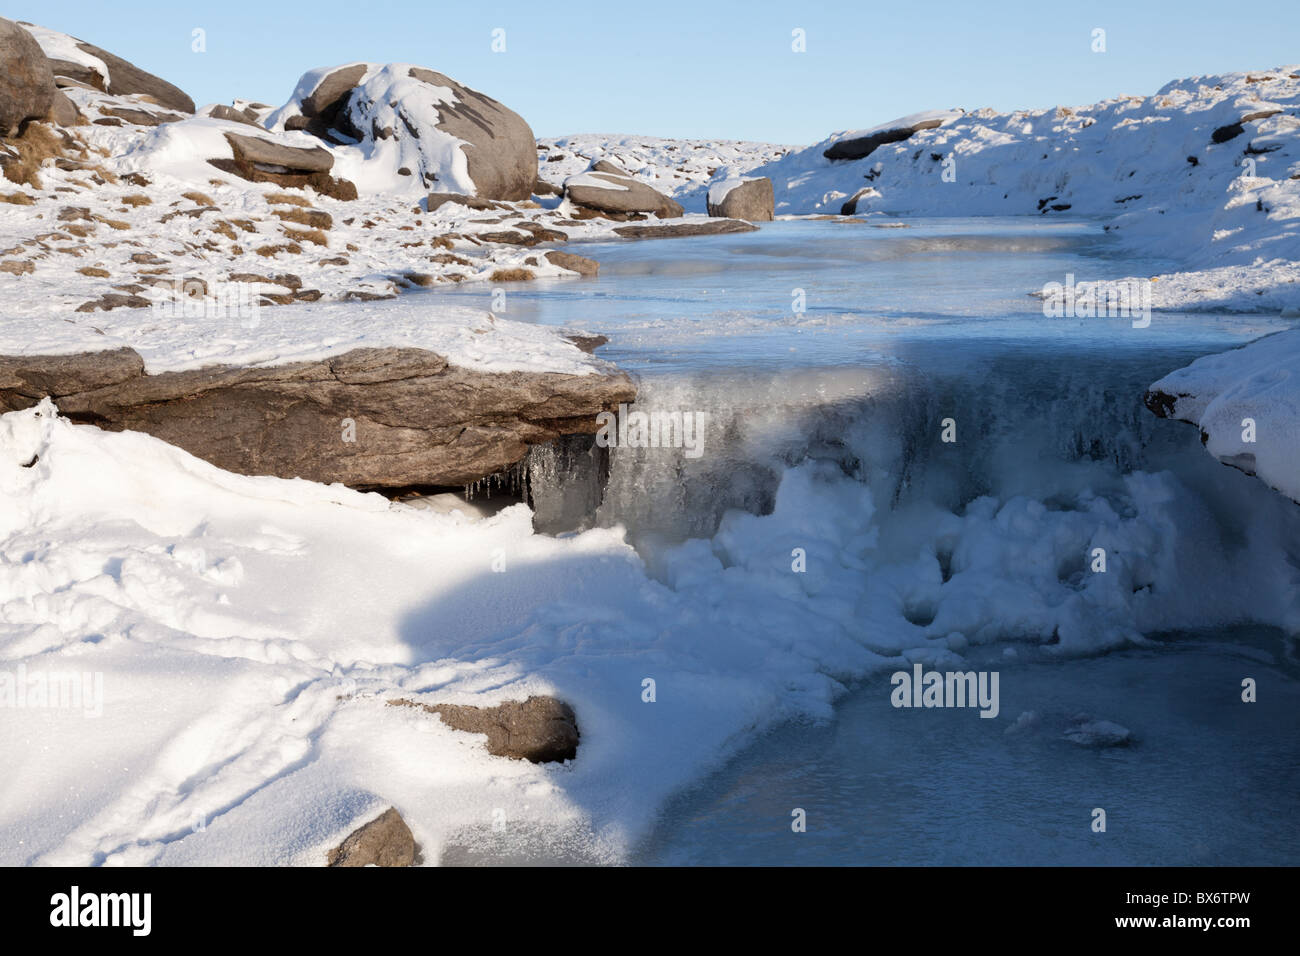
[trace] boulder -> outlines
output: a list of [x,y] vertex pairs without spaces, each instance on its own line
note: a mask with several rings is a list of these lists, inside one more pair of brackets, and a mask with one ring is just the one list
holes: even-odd
[[0,137],[17,131],[22,123],[28,120],[45,118],[54,107],[55,85],[50,65],[40,46],[29,32],[11,21],[0,17],[0,60],[3,64],[3,73],[0,77]]
[[333,156],[321,147],[297,147],[275,142],[265,137],[226,133],[225,137],[232,150],[233,159],[208,159],[209,163],[219,169],[253,182],[269,182],[288,188],[311,188],[320,194],[343,200],[355,200],[358,195],[355,185],[346,179],[331,177],[329,172],[333,165]]
[[240,110],[221,104],[211,106],[207,115],[215,119],[229,121],[260,128],[260,124],[256,122],[255,115],[247,111]]
[[[194,114],[195,106],[193,100],[176,86],[116,55],[87,42],[43,28],[33,27],[32,32],[48,57],[53,74],[113,95],[143,94],[150,97],[161,106],[187,114]],[[91,59],[91,63],[73,61],[61,58],[58,54],[71,45]]]
[[750,222],[763,221],[772,221],[774,217],[774,193],[771,180],[765,177],[727,179],[710,187],[707,198],[707,211],[710,216],[745,220]]
[[599,263],[594,260],[575,254],[556,250],[545,253],[545,258],[552,264],[564,269],[586,276],[597,276],[599,271]]
[[713,219],[701,221],[664,224],[641,224],[615,227],[613,231],[622,238],[637,239],[677,238],[693,236],[742,233],[755,231],[759,228],[746,221],[727,219]]
[[354,831],[337,847],[328,851],[327,862],[328,867],[361,867],[373,865],[383,867],[411,867],[417,860],[419,851],[411,831],[396,809],[390,807],[382,815]]
[[62,91],[56,89],[52,105],[47,118],[51,122],[59,126],[69,126],[84,125],[85,119],[76,106]]
[[[529,198],[536,180],[536,143],[532,130],[522,118],[502,104],[434,70],[397,64],[361,64],[310,72],[301,79],[293,99],[270,119],[270,125],[288,129],[300,129],[339,143],[356,143],[374,159],[381,155],[392,162],[395,176],[400,168],[423,188],[440,183],[444,191],[498,200],[515,201]],[[379,148],[379,144],[392,140],[398,148]]]
[[427,712],[439,715],[443,722],[455,730],[487,735],[486,750],[496,756],[528,760],[534,763],[561,762],[575,758],[580,736],[574,712],[567,703],[552,697],[530,696],[524,702],[510,701],[491,707],[445,704],[422,704],[406,699],[389,700],[389,705],[418,707]]
[[575,206],[595,214],[611,218],[626,217],[630,214],[651,214],[659,218],[676,218],[685,214],[682,206],[651,187],[626,175],[606,172],[584,172],[566,179],[564,185],[564,197]]
[[[434,352],[411,348],[362,348],[323,360],[254,367],[212,366],[191,371],[145,374],[141,358],[131,349],[66,356],[0,356],[0,411],[27,408],[49,395],[70,420],[94,423],[106,429],[144,431],[225,469],[245,475],[270,475],[369,488],[467,484],[522,462],[530,447],[568,434],[596,434],[598,414],[633,400],[637,391],[628,376],[606,362],[587,375],[531,372],[492,373],[455,367]],[[356,422],[357,442],[340,442],[339,422],[348,417]]]
[[907,117],[866,130],[846,135],[823,152],[824,157],[831,160],[859,160],[869,155],[880,146],[905,140],[922,130],[936,128],[953,116],[959,114],[954,111],[933,111]]
[[260,137],[226,133],[225,137],[230,144],[236,159],[261,166],[278,167],[288,171],[302,173],[327,172],[333,167],[333,156],[326,150],[320,147],[303,148],[285,145]]

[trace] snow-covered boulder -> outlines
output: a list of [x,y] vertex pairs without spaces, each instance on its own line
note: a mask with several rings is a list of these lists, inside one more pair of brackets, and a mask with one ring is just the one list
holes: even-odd
[[662,219],[681,217],[684,211],[681,205],[649,186],[629,176],[608,172],[591,171],[569,177],[564,183],[564,194],[566,201],[573,205],[580,214],[601,216],[609,218],[641,218],[648,213]]
[[707,196],[707,211],[709,216],[740,219],[752,222],[773,220],[774,194],[771,180],[765,177],[752,177],[730,176],[710,184]]
[[0,18],[0,57],[4,70],[0,77],[0,136],[13,131],[25,120],[43,118],[52,110],[55,90],[53,75],[46,57],[32,36],[13,22]]
[[266,118],[266,128],[279,131],[303,130],[335,144],[361,151],[356,164],[349,166],[350,178],[356,177],[367,191],[449,192],[507,201],[528,199],[536,180],[536,148],[534,134],[524,119],[500,103],[433,70],[407,64],[357,63],[309,71],[301,78],[289,102]]
[[23,22],[23,27],[33,36],[47,57],[56,82],[60,85],[85,85],[113,95],[144,94],[165,107],[189,114],[195,111],[194,101],[176,86],[99,47],[63,33]]
[[1199,425],[1206,450],[1221,461],[1257,477],[1292,499],[1300,503],[1300,329],[1272,334],[1239,349],[1201,358],[1151,384],[1145,396],[1145,405],[1157,415]]
[[869,129],[840,133],[823,152],[824,157],[831,160],[859,160],[869,155],[879,146],[908,139],[919,131],[936,128],[962,115],[960,110],[931,110],[907,116]]

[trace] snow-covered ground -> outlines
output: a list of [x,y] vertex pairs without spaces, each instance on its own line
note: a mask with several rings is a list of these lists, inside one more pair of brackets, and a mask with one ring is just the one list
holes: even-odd
[[1180,273],[1162,276],[1153,291],[1155,307],[1275,311],[1300,308],[1297,262],[1300,258],[1300,66],[1174,80],[1150,96],[1128,96],[1083,106],[1004,113],[981,109],[948,118],[942,125],[880,147],[860,160],[829,160],[822,154],[837,142],[861,134],[838,134],[750,172],[773,179],[778,214],[839,213],[842,205],[862,190],[872,190],[856,210],[895,216],[973,216],[992,215],[1101,217],[1128,250],[1178,261]]
[[1198,425],[1205,437],[1205,449],[1221,460],[1256,475],[1271,486],[1300,503],[1300,331],[1287,331],[1267,336],[1241,348],[1201,358],[1153,383],[1151,390],[1174,400],[1169,415]]
[[704,213],[702,190],[720,170],[732,170],[737,174],[776,160],[799,147],[744,141],[671,139],[630,135],[580,134],[538,141],[540,179],[558,186],[568,177],[582,172],[595,162],[605,160],[682,203],[689,212]]

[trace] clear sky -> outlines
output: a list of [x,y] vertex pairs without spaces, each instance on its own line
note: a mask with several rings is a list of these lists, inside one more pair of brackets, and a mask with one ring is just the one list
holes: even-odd
[[[359,60],[414,63],[438,70],[501,101],[525,117],[539,137],[585,132],[749,139],[808,144],[836,130],[868,126],[923,109],[951,107],[1013,109],[1089,103],[1119,94],[1148,94],[1175,77],[1239,70],[1257,70],[1300,61],[1300,0],[1138,0],[1065,3],[1054,0],[985,2],[829,0],[687,0],[588,2],[469,2],[349,0],[178,3],[156,0],[13,0],[3,14],[63,31],[103,47],[182,87],[200,104],[242,97],[279,105],[288,98],[298,77],[309,68]],[[1094,28],[1105,29],[1106,53],[1092,52]],[[205,30],[206,52],[193,52],[193,30]],[[493,52],[493,30],[504,30],[504,52]],[[806,37],[805,53],[792,50],[796,28]]]

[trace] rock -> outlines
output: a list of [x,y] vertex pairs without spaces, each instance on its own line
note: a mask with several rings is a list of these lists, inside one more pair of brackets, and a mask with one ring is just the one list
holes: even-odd
[[86,121],[84,117],[73,102],[63,92],[56,90],[51,108],[47,117],[49,121],[59,126],[71,126],[84,125]]
[[613,231],[621,237],[632,239],[652,239],[707,235],[742,233],[756,231],[758,227],[744,221],[728,219],[711,219],[706,221],[655,225],[634,225],[615,227]]
[[315,88],[302,102],[301,107],[302,115],[311,120],[318,120],[322,127],[328,129],[333,125],[340,110],[346,106],[354,89],[366,73],[367,68],[366,64],[355,64],[334,70],[326,75]]
[[[49,34],[52,39],[45,42],[47,46],[46,52],[53,75],[65,77],[114,95],[142,94],[150,97],[161,106],[192,115],[196,109],[193,100],[176,86],[95,45],[49,31],[45,31],[37,37]],[[71,42],[81,51],[101,61],[105,72],[78,63],[58,58],[56,43]]]
[[580,736],[574,712],[569,705],[553,697],[530,696],[523,702],[509,701],[493,707],[445,704],[422,704],[404,699],[389,700],[389,705],[417,707],[440,716],[444,723],[456,730],[487,735],[487,751],[496,756],[528,760],[534,763],[561,762],[575,758]]
[[[536,140],[524,119],[500,103],[434,70],[397,64],[356,64],[332,71],[312,71],[301,79],[294,99],[282,110],[284,129],[300,129],[340,143],[358,142],[367,151],[380,141],[393,140],[398,148],[384,151],[392,157],[394,171],[404,167],[424,184],[441,183],[453,191],[483,198],[512,201],[528,199],[536,179]],[[448,154],[459,147],[466,161],[461,167]]]
[[233,159],[208,159],[209,163],[219,169],[253,182],[271,182],[287,188],[299,188],[310,187],[320,194],[343,200],[355,200],[358,194],[355,185],[346,179],[331,177],[329,171],[333,165],[333,156],[321,147],[297,147],[275,142],[265,137],[226,133],[225,138],[232,149]]
[[462,194],[446,193],[429,193],[427,200],[427,211],[431,213],[447,203],[451,203],[477,210],[490,210],[508,208],[505,204]]
[[624,177],[629,176],[628,172],[608,160],[601,159],[591,164],[589,170],[593,172],[605,172]]
[[134,125],[154,127],[170,122],[175,122],[186,118],[182,115],[177,113],[164,111],[154,111],[117,106],[104,106],[100,111],[110,116],[116,117]]
[[264,138],[226,132],[225,137],[230,144],[236,159],[256,165],[278,167],[294,173],[328,172],[333,167],[333,156],[326,150],[319,147],[303,148],[276,143]]
[[878,197],[881,195],[874,187],[862,187],[848,200],[841,205],[840,215],[849,216],[855,215],[858,211],[858,204],[864,199]]
[[0,78],[0,136],[11,135],[27,120],[45,118],[54,106],[55,84],[50,65],[40,46],[30,33],[12,21],[0,17],[0,59],[4,71]]
[[209,117],[216,119],[229,121],[260,128],[254,117],[246,111],[242,111],[226,105],[219,104],[212,107],[208,112]]
[[913,117],[907,117],[840,140],[830,146],[823,154],[825,158],[832,160],[859,160],[869,155],[880,146],[905,140],[920,131],[941,126],[946,117],[928,114],[918,114]]
[[533,188],[533,195],[540,196],[559,196],[563,194],[563,188],[556,185],[540,179],[538,179]]
[[[413,348],[363,348],[319,361],[252,367],[212,366],[195,370],[148,375],[135,352],[123,349],[110,361],[105,352],[66,356],[0,357],[0,409],[7,411],[30,407],[48,394],[73,421],[92,421],[106,429],[144,431],[227,470],[246,475],[272,475],[368,488],[467,484],[521,462],[531,447],[568,434],[596,434],[596,415],[633,400],[637,391],[627,375],[603,361],[592,374],[482,372],[453,366],[436,353]],[[150,304],[115,292],[82,309]],[[349,444],[339,441],[339,422],[346,418],[356,421],[358,441]]]
[[379,817],[354,831],[337,847],[329,851],[327,861],[328,867],[362,867],[371,865],[385,867],[411,867],[417,860],[419,851],[409,828],[396,809],[391,807]]
[[552,264],[564,269],[586,276],[597,276],[599,271],[599,263],[594,260],[575,254],[556,250],[545,253],[545,258]]
[[586,172],[567,178],[564,184],[564,197],[576,206],[601,215],[639,213],[653,214],[658,218],[677,218],[684,214],[682,206],[651,187],[626,175],[603,172]]
[[[134,294],[107,293],[96,300],[89,301],[77,307],[76,312],[108,311],[119,308],[143,308],[152,306],[152,301]],[[0,358],[2,364],[4,358]]]
[[1211,137],[1212,143],[1219,144],[1232,140],[1244,132],[1244,128],[1240,122],[1219,127],[1213,131]]
[[707,199],[708,216],[745,220],[750,222],[763,221],[772,221],[774,217],[774,194],[771,180],[766,177],[728,179],[710,188]]

